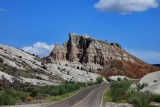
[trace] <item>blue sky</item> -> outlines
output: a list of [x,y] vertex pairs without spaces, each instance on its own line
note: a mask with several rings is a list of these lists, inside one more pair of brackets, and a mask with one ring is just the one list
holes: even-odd
[[[149,63],[160,63],[160,50],[159,46],[160,40],[160,14],[159,1],[155,0],[140,0],[130,0],[131,2],[124,3],[125,0],[62,0],[0,0],[0,43],[3,44],[21,48],[30,46],[30,50],[31,49],[42,46],[50,50],[49,47],[53,47],[53,44],[56,43],[62,44],[63,42],[68,40],[68,34],[71,33],[83,34],[87,34],[97,39],[106,40],[110,42],[116,42],[122,45],[123,48],[145,61]],[[38,44],[42,43],[40,42],[44,42],[39,46]]]

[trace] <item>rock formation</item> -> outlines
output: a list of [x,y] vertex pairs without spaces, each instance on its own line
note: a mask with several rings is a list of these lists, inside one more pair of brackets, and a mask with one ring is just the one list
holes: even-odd
[[57,64],[47,63],[43,60],[37,57],[27,53],[21,50],[8,46],[2,45],[0,43],[0,86],[9,87],[7,86],[19,87],[24,86],[26,87],[34,85],[42,86],[47,85],[57,85],[63,82],[68,81],[83,82],[87,82],[96,81],[96,78],[100,76],[99,75],[94,73],[89,73],[85,71],[79,70],[69,67]]
[[137,58],[131,55],[124,50],[122,48],[118,43],[110,43],[99,40],[94,39],[87,35],[85,35],[69,34],[69,38],[68,42],[63,44],[63,46],[58,46],[60,45],[56,44],[53,50],[47,59],[54,63],[59,63],[57,64],[69,66],[73,68],[84,70],[91,72],[97,72],[103,75],[107,76],[121,74],[126,75],[130,77],[139,77],[149,72],[156,71],[158,68],[152,66],[143,62]]
[[140,84],[144,84],[144,83],[148,85],[141,90],[142,92],[149,91],[152,93],[156,94],[160,94],[160,71],[158,71],[156,72],[150,73],[146,75],[142,78],[141,79],[139,82]]

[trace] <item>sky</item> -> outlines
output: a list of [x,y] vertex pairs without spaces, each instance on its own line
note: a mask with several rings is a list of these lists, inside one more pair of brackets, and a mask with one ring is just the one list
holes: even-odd
[[96,39],[102,40],[110,42],[114,42],[118,43],[125,49],[132,54],[145,61],[149,63],[160,63],[160,50],[159,46],[160,40],[160,10],[159,6],[160,2],[159,0],[0,0],[0,44],[8,45],[13,47],[20,48],[31,53],[39,55],[40,57],[47,56],[53,48],[55,43],[61,44],[68,40],[68,33],[87,34]]

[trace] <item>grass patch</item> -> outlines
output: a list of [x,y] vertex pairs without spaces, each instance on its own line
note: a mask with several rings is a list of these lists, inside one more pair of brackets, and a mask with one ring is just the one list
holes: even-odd
[[17,103],[15,102],[22,101],[20,102],[25,102],[29,94],[27,92],[19,91],[12,89],[7,89],[5,90],[1,90],[0,93],[0,106],[5,105],[13,105]]
[[59,101],[65,100],[66,99],[72,96],[78,92],[80,91],[80,89],[78,90],[71,92],[58,96],[54,96],[48,97],[48,102]]
[[110,90],[106,90],[104,93],[103,100],[104,103],[109,102],[113,101],[112,100],[110,96]]

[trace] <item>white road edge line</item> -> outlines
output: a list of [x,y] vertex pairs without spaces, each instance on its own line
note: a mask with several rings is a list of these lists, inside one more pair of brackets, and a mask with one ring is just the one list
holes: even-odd
[[[52,102],[46,105],[43,106],[47,107],[50,106],[54,104],[62,102],[69,99],[74,96],[86,89],[93,87],[94,87],[105,84],[106,83],[101,83],[103,84],[92,85],[94,86],[89,86],[85,88],[84,88],[81,90],[80,90],[71,96],[61,101],[55,102],[57,103],[53,102]],[[108,83],[107,82],[107,84],[108,84]],[[74,105],[75,105],[75,104],[74,103]]]
[[106,91],[107,90],[105,90],[102,95],[102,99],[100,107],[102,107],[103,106],[104,94]]
[[[88,96],[93,93],[95,90],[91,90],[93,91],[91,92],[83,99],[78,102],[71,107],[74,107],[79,104],[84,100],[88,98],[86,97],[90,97]],[[103,103],[103,96],[105,92],[107,89],[105,90],[104,91],[102,95],[102,100],[100,106],[101,107],[102,107]],[[96,87],[99,88],[101,87]]]

